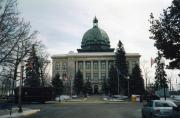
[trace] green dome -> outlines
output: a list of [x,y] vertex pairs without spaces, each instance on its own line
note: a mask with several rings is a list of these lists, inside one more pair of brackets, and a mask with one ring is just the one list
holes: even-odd
[[103,30],[99,28],[96,26],[94,26],[94,27],[90,29],[84,34],[81,45],[82,48],[87,48],[91,47],[95,45],[100,45],[102,47],[103,45],[104,49],[106,47],[110,47],[109,37],[108,37],[107,33]]
[[106,32],[98,27],[98,21],[96,17],[95,18],[93,21],[93,28],[90,29],[86,32],[85,33],[82,39],[81,46],[82,49],[78,49],[78,52],[107,52],[112,51],[115,49],[111,49],[110,46],[109,38]]

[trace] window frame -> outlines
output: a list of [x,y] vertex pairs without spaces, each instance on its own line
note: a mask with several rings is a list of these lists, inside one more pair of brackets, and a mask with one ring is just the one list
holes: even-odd
[[86,61],[86,68],[87,70],[91,69],[91,62],[90,61]]

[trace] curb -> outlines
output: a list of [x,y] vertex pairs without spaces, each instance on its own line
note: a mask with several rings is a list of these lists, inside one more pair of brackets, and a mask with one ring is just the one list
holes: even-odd
[[70,101],[72,102],[67,101],[69,102],[60,102],[63,104],[72,104],[70,103],[75,104],[77,103],[82,104],[88,104],[92,103],[93,105],[93,103],[102,104],[108,104],[121,103],[131,103],[133,102],[125,101],[86,101],[76,102],[78,101],[74,102]]
[[40,109],[36,109],[32,110],[28,110],[24,111],[21,113],[12,113],[11,117],[8,113],[8,115],[2,115],[1,118],[10,118],[15,117],[26,116],[34,114],[40,111]]

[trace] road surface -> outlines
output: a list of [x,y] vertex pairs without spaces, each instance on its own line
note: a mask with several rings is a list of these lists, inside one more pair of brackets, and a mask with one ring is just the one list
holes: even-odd
[[40,109],[40,112],[37,113],[29,116],[23,117],[20,118],[141,118],[141,103],[137,103],[125,102],[123,103],[109,103],[111,104],[105,103],[65,103],[43,104],[25,105],[25,107],[28,107],[34,109]]

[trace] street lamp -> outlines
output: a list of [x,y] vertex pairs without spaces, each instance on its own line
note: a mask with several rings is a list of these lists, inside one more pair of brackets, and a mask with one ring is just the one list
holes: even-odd
[[163,79],[163,83],[164,93],[164,98],[166,101],[166,83],[165,76],[164,78],[162,74],[164,67],[165,62],[164,58],[161,57],[160,63],[161,69],[161,79]]
[[18,104],[19,110],[18,111],[19,113],[23,112],[22,107],[21,101],[22,103],[21,99],[21,95],[22,91],[21,92],[22,88],[22,83],[23,77],[24,67],[24,63],[22,61],[21,66],[21,73],[19,74],[21,74],[20,78],[19,89],[18,93],[19,91]]
[[118,96],[119,94],[119,76],[120,74],[118,68],[116,66],[116,69],[118,77]]
[[130,97],[129,86],[129,76],[127,76],[128,84],[128,97]]

